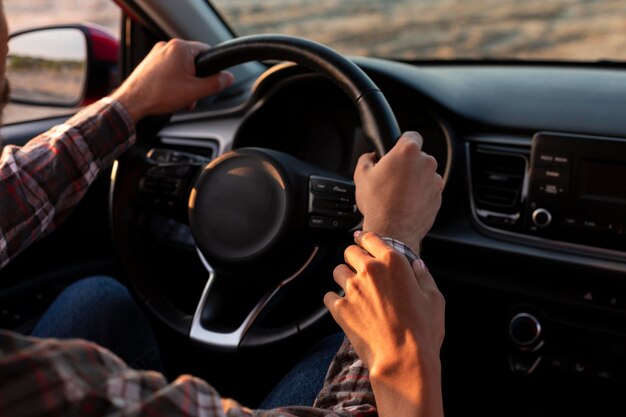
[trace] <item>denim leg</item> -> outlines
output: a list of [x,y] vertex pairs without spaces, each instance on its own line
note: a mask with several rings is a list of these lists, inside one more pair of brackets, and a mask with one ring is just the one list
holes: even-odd
[[321,389],[328,369],[331,363],[343,341],[344,333],[338,333],[327,337],[321,341],[284,377],[270,393],[261,404],[259,408],[264,409],[269,409],[284,406],[299,405],[312,406],[314,401]]
[[110,350],[121,358],[132,368],[162,371],[162,365],[155,337],[146,318],[124,286],[114,279],[106,276],[95,276],[79,280],[66,288],[54,301],[35,327],[32,333],[33,336],[45,338],[80,338],[94,342]]

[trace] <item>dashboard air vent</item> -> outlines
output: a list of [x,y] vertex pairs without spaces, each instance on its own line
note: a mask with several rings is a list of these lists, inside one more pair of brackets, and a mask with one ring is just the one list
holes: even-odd
[[474,201],[477,213],[482,219],[492,223],[496,222],[511,225],[516,223],[521,210],[525,175],[527,167],[527,156],[523,153],[479,146],[475,150],[472,160]]

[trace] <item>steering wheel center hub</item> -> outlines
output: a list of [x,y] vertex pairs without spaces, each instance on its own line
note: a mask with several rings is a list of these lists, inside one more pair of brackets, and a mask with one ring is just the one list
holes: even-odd
[[196,180],[189,199],[189,218],[194,239],[205,257],[229,263],[250,262],[264,255],[274,247],[280,239],[286,222],[289,206],[287,183],[277,167],[261,153],[241,150],[229,152],[206,166]]

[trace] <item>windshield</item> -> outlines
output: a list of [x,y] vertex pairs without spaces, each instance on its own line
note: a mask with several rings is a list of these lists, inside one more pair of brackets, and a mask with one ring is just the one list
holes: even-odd
[[521,59],[588,61],[603,60],[626,60],[626,0],[482,0],[478,1],[458,0],[215,0],[211,1],[238,35],[276,33],[303,36],[322,42],[345,54],[404,59]]

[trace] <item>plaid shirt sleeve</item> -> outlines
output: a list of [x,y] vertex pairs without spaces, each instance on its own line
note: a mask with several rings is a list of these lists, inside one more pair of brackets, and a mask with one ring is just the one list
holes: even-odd
[[139,371],[128,368],[126,364],[107,350],[95,344],[81,340],[40,339],[19,335],[10,331],[0,330],[0,415],[16,417],[36,416],[118,417],[160,416],[177,417],[230,417],[251,416],[320,417],[377,416],[366,370],[346,340],[329,370],[325,386],[314,407],[288,407],[269,410],[250,410],[232,400],[222,398],[217,391],[203,380],[187,375],[181,376],[171,383],[167,382],[162,374],[151,371]]
[[81,111],[68,121],[31,140],[23,147],[5,146],[0,156],[0,267],[4,267],[10,260],[36,240],[53,230],[66,218],[82,198],[90,185],[103,170],[135,141],[134,125],[125,109],[115,100],[105,98]]

